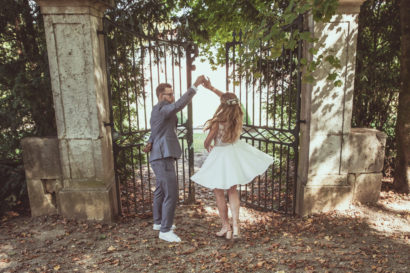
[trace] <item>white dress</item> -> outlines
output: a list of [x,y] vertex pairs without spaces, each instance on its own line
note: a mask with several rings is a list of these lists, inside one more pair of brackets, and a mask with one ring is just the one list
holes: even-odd
[[215,145],[203,164],[200,170],[191,177],[191,180],[201,185],[211,189],[228,189],[235,185],[244,185],[252,181],[255,177],[264,173],[273,162],[273,157],[259,150],[245,142],[239,139],[233,143],[223,143],[222,140],[224,130],[224,126],[220,124],[218,129],[218,133],[215,139]]

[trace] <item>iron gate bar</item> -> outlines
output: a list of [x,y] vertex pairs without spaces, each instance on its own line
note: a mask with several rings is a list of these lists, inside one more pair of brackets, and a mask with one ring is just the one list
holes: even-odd
[[[270,104],[269,96],[270,78],[271,80],[270,74],[268,74],[267,77],[267,107],[266,107],[268,111],[269,102]],[[269,67],[271,62],[267,62],[267,67],[268,71],[270,71]],[[268,124],[268,115],[266,115],[266,119],[265,124]],[[267,51],[267,59],[269,59],[269,51]]]
[[[287,143],[287,142],[279,137],[278,136],[278,135],[283,137],[281,138],[286,138],[286,139],[289,143],[290,144],[294,142],[295,138],[293,134],[293,130],[292,132],[287,131],[283,132],[279,132],[281,131],[275,133],[275,131],[269,128],[258,128],[247,126],[243,126],[242,137],[245,138],[256,138],[260,136],[262,140],[268,140],[272,142],[275,142],[275,140],[270,139],[273,138],[277,139],[276,143],[277,142],[283,143]],[[270,134],[269,135],[271,138],[269,138],[262,133]],[[287,133],[289,134],[284,134]]]
[[[286,202],[287,205],[289,201],[289,166],[290,162],[289,158],[290,152],[290,148],[288,145],[287,150],[287,164],[286,169],[287,167],[286,176],[286,196],[285,194]],[[285,211],[287,214],[288,210],[288,206],[285,206]]]
[[[262,77],[259,77],[259,95],[260,93],[259,100],[259,109],[262,109]],[[262,61],[260,61],[259,64],[259,69],[261,72],[262,65]],[[259,126],[261,126],[261,116],[262,116],[260,113],[259,118]],[[262,53],[260,50],[259,55],[260,60],[262,60]],[[262,47],[262,41],[260,41],[260,47]]]
[[[109,57],[107,53],[108,46],[107,35],[106,36],[107,23],[104,19],[103,22],[103,30],[101,31],[97,31],[97,34],[105,36],[104,37],[105,59],[105,64],[107,80],[108,97],[109,97],[108,101],[109,109],[109,123],[111,131],[111,136],[113,140],[112,142],[113,144],[112,148],[113,150],[113,157],[116,158],[118,154],[118,150],[116,146],[114,143],[115,132],[114,127],[113,114],[112,101],[111,96],[112,98],[111,87],[110,74]],[[116,192],[117,196],[117,205],[119,213],[119,215],[122,215],[121,205],[121,201],[120,198],[118,198],[120,191],[119,183],[115,183]],[[119,180],[117,172],[114,171],[114,175],[115,181]],[[116,160],[113,160],[113,165],[115,171],[117,168],[116,164]]]
[[[264,200],[265,202],[264,207],[266,208],[267,206],[266,201],[267,203],[267,198],[268,194],[267,191],[267,187],[265,187],[265,196]],[[265,153],[268,153],[268,143],[265,139]],[[268,172],[265,172],[265,181],[268,181]]]
[[[300,125],[301,119],[300,121],[301,93],[301,83],[302,73],[300,63],[298,60],[297,67],[297,89],[296,111],[296,120],[297,120],[295,128],[295,134],[299,135],[300,129]],[[293,201],[293,207],[296,208],[297,182],[297,173],[299,161],[299,154],[297,151],[295,154],[295,160],[294,183],[294,187],[293,192],[294,196]],[[300,61],[302,58],[302,45],[303,45],[301,40],[299,40],[298,45],[297,57]],[[298,18],[298,28],[299,30],[303,29],[303,17],[299,17],[301,18]],[[299,137],[297,137],[295,141],[294,151],[295,149],[296,151],[299,147]],[[294,208],[294,212],[295,214],[295,210]]]
[[[189,158],[188,156],[189,165],[188,169],[190,178],[194,172],[194,153],[192,145],[193,145],[193,120],[188,118],[187,123],[187,129],[188,133],[187,136],[188,142],[188,146]],[[186,46],[186,51],[187,55],[186,59],[187,75],[187,87],[192,86],[192,77],[191,73],[192,69],[192,54],[197,57],[198,53],[197,48],[193,47],[193,43]],[[189,198],[188,202],[193,203],[195,200],[195,189],[192,185],[192,182],[189,178],[189,190],[188,194]],[[188,116],[192,118],[192,103],[188,103]],[[190,52],[192,48],[195,48],[194,52]]]
[[[258,205],[260,206],[261,197],[260,195],[261,191],[259,189],[258,192]],[[260,182],[261,184],[260,176],[259,174],[258,179],[258,189],[262,188],[261,187]],[[262,142],[258,141],[258,149],[261,150],[261,143]]]
[[[284,73],[281,69],[281,109],[281,129],[283,129],[283,115],[284,97],[283,93],[284,87]],[[283,70],[284,64],[284,57],[280,58],[281,62],[281,67]],[[282,44],[282,55],[284,51],[284,46]]]

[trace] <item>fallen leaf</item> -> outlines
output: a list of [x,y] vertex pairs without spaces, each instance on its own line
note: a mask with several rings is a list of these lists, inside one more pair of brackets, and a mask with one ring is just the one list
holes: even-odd
[[111,246],[106,250],[108,251],[112,252],[110,251],[114,251],[117,249],[113,246]]

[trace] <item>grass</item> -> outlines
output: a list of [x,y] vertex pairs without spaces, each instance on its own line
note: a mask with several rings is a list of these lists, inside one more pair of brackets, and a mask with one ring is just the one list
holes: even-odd
[[193,141],[194,151],[197,152],[203,152],[205,149],[203,144],[206,138],[207,134],[208,133],[200,132],[194,132],[193,135]]

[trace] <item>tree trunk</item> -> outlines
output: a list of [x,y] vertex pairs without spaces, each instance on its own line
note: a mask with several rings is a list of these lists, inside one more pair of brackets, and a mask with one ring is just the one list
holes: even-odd
[[399,96],[399,101],[397,119],[396,137],[397,143],[397,153],[395,171],[394,186],[396,190],[400,192],[409,193],[410,183],[410,15],[410,0],[400,0],[401,44],[401,88]]

